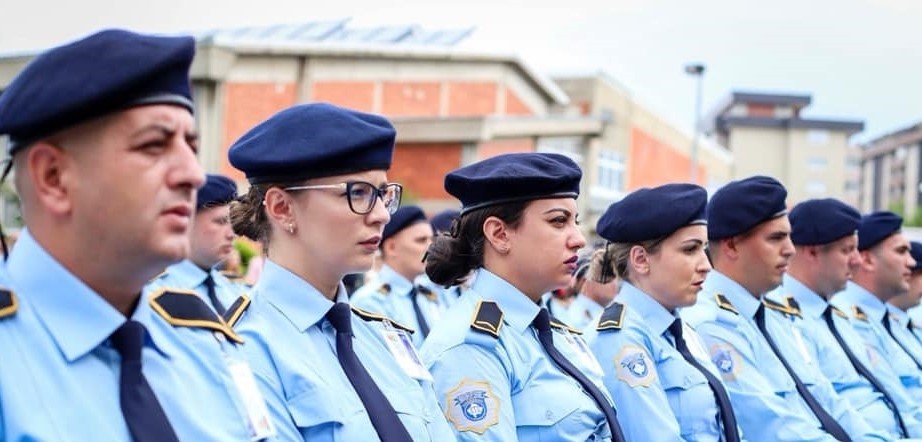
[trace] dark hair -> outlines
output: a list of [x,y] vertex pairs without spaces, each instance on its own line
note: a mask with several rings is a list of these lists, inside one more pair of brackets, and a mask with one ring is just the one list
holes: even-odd
[[628,270],[630,258],[630,250],[635,246],[639,246],[646,250],[649,254],[656,254],[660,249],[662,244],[667,236],[641,242],[629,243],[608,243],[605,248],[602,257],[600,265],[600,273],[593,279],[597,282],[602,283],[608,283],[617,276],[625,281],[632,282]]
[[263,203],[266,192],[273,187],[285,188],[294,183],[264,183],[264,184],[252,184],[247,193],[239,197],[230,203],[230,222],[235,233],[246,237],[254,241],[262,242],[263,246],[267,246],[270,240],[271,226],[264,210]]
[[450,232],[442,232],[434,238],[425,258],[427,275],[435,283],[447,287],[461,284],[471,271],[483,265],[485,238],[483,232],[483,224],[490,217],[496,217],[512,228],[517,228],[521,222],[524,210],[531,201],[520,201],[490,206],[469,212],[453,220]]

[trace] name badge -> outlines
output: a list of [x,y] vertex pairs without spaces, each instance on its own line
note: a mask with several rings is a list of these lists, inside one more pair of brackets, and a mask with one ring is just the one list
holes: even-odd
[[411,338],[407,332],[393,328],[390,324],[385,323],[385,327],[382,331],[383,337],[390,352],[401,368],[406,374],[415,379],[433,382],[433,378],[424,365],[413,343]]
[[247,417],[248,434],[252,442],[268,438],[275,435],[276,431],[273,425],[264,400],[258,388],[253,374],[248,364],[243,361],[231,361],[227,362],[229,371],[244,404]]

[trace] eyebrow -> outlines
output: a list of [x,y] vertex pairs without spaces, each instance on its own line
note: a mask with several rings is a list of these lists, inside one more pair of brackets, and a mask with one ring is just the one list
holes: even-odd
[[554,212],[561,212],[568,216],[572,214],[570,213],[573,213],[566,209],[562,208],[554,208],[547,210],[541,214],[548,214]]
[[[153,123],[138,130],[134,132],[133,136],[136,137],[142,136],[149,132],[156,132],[168,138],[172,138],[178,131],[178,130],[161,123]],[[199,136],[198,132],[195,129],[188,131],[183,135],[186,141],[198,140]]]

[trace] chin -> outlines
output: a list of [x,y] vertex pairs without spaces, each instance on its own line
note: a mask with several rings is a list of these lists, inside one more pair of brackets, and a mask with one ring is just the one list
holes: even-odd
[[374,255],[361,255],[363,256],[358,256],[352,259],[348,269],[348,273],[362,273],[366,272],[372,268],[374,261]]

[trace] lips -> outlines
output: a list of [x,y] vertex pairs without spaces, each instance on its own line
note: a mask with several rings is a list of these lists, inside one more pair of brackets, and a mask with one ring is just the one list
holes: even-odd
[[191,205],[184,205],[176,205],[168,208],[162,212],[165,215],[174,215],[182,217],[191,217],[193,210]]
[[360,242],[359,244],[369,246],[373,246],[377,247],[381,241],[381,237],[377,235]]

